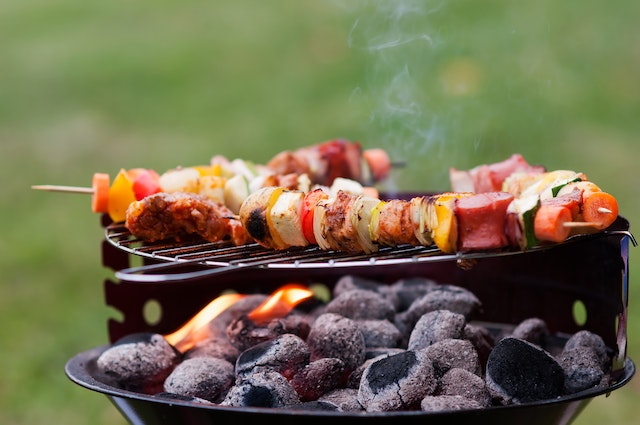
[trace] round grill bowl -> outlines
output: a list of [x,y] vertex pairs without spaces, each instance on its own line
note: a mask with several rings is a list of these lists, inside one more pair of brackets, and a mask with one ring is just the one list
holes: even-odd
[[333,425],[363,423],[361,424],[401,423],[405,425],[417,424],[450,425],[453,421],[478,425],[517,424],[521,425],[534,424],[557,425],[570,423],[593,398],[609,393],[623,386],[630,381],[635,372],[635,365],[632,360],[627,358],[621,377],[613,384],[605,388],[585,391],[571,395],[541,402],[469,410],[435,413],[416,411],[407,411],[376,413],[358,413],[326,411],[265,408],[249,408],[227,407],[167,399],[123,390],[104,383],[96,366],[96,359],[108,346],[103,346],[79,353],[67,362],[65,372],[72,381],[81,386],[106,396],[132,424],[165,424],[169,425],[182,424],[214,424],[218,425],[246,423],[255,423],[263,421],[280,425],[298,425],[304,420],[328,421]]

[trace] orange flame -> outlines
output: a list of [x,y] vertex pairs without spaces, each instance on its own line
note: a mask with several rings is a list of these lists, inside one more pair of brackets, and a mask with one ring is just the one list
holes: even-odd
[[288,284],[275,291],[270,297],[248,314],[248,318],[257,324],[265,323],[272,319],[284,317],[298,304],[314,295],[312,291],[302,286],[294,284]]
[[200,335],[206,331],[206,325],[225,310],[245,296],[241,294],[225,294],[218,297],[212,301],[199,312],[183,326],[173,333],[165,336],[166,340],[180,351],[184,352],[195,345],[198,341],[207,337]]
[[[201,341],[208,337],[208,323],[246,295],[233,293],[219,296],[201,310],[184,325],[173,333],[164,336],[166,340],[181,352],[185,352]],[[293,310],[296,305],[314,295],[312,291],[302,286],[294,284],[288,284],[279,288],[260,305],[248,314],[248,318],[258,325],[273,319],[283,317]]]

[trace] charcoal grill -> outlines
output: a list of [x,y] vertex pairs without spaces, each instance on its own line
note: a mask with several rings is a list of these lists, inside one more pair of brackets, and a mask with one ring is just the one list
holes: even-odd
[[[382,249],[375,254],[361,255],[322,251],[316,248],[302,248],[275,252],[253,244],[237,248],[226,243],[208,243],[196,238],[175,242],[143,243],[131,236],[123,226],[105,221],[105,239],[102,243],[102,264],[114,272],[103,284],[106,304],[119,312],[119,319],[111,318],[107,323],[109,343],[134,332],[172,333],[213,299],[229,290],[245,293],[269,293],[287,283],[323,284],[330,288],[347,273],[387,283],[403,278],[420,276],[464,287],[474,292],[483,303],[483,310],[477,319],[487,323],[516,324],[531,316],[545,320],[552,334],[564,336],[586,329],[600,335],[617,353],[612,365],[613,382],[609,387],[586,391],[548,401],[475,410],[440,413],[415,412],[359,413],[212,406],[136,393],[109,386],[95,368],[95,360],[108,345],[82,352],[68,361],[65,371],[68,377],[78,385],[105,395],[132,424],[214,423],[223,424],[240,421],[275,420],[282,424],[297,423],[301,420],[326,418],[337,423],[389,423],[401,420],[405,423],[448,423],[452,420],[463,420],[478,424],[516,423],[523,424],[569,424],[594,397],[607,394],[627,384],[635,373],[635,364],[626,356],[628,292],[628,252],[630,243],[636,245],[627,220],[621,216],[606,230],[595,234],[575,236],[563,243],[520,252],[500,252],[444,255],[435,248],[402,246]],[[151,302],[160,308],[160,317],[153,321],[146,318],[145,311]],[[576,317],[577,307],[584,309],[584,318]]]

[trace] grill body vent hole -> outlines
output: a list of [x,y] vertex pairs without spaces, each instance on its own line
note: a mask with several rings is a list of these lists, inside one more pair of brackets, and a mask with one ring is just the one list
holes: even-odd
[[148,325],[153,326],[159,323],[162,316],[162,309],[161,305],[157,300],[153,299],[149,299],[144,305],[143,310],[143,315],[144,319]]
[[580,300],[576,300],[573,304],[572,312],[573,314],[573,318],[575,322],[578,326],[584,326],[587,321],[587,310],[585,304]]

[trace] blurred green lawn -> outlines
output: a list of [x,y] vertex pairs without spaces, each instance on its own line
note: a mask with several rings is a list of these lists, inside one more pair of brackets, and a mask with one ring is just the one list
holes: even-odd
[[[154,0],[94,2],[75,0],[6,0],[0,3],[0,174],[0,191],[0,424],[120,424],[126,422],[105,397],[74,385],[64,375],[64,363],[76,353],[107,342],[106,321],[113,313],[104,304],[101,283],[106,273],[99,264],[102,230],[86,196],[31,191],[31,184],[89,185],[93,171],[116,173],[120,168],[147,167],[162,171],[176,166],[206,163],[214,153],[266,162],[274,153],[338,137],[361,141],[364,147],[385,147],[395,159],[408,161],[381,189],[446,190],[448,167],[465,168],[520,152],[532,163],[581,171],[618,198],[622,214],[634,224],[640,222],[640,190],[635,178],[640,157],[640,26],[638,1],[570,0],[506,1],[298,1],[290,0],[219,2]],[[640,384],[637,378],[621,390],[593,400],[575,424],[636,424]],[[637,248],[631,250],[629,357],[640,360]]]

